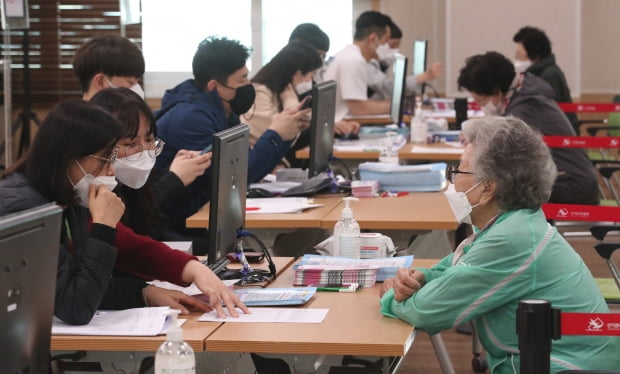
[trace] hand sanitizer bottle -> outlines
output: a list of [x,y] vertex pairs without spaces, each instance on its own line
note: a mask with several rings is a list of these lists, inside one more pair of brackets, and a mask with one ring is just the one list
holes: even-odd
[[421,101],[417,99],[416,103],[415,114],[411,120],[410,129],[410,139],[412,143],[417,144],[423,144],[427,143],[428,129],[428,124],[424,120],[422,110]]
[[360,227],[353,217],[353,212],[349,205],[352,200],[358,201],[359,199],[352,197],[345,197],[343,199],[345,207],[342,211],[341,217],[337,223],[335,224],[333,237],[334,253],[337,256],[341,256],[359,259],[360,257]]
[[195,358],[193,350],[187,343],[183,341],[183,330],[178,326],[177,317],[180,312],[179,310],[171,310],[169,313],[171,319],[171,326],[168,328],[166,341],[161,345],[156,353],[155,360],[155,374],[195,374]]

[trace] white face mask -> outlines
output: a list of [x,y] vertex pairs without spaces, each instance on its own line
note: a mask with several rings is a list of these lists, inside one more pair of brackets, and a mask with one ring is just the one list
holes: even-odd
[[312,81],[306,81],[295,85],[294,87],[297,94],[300,95],[301,95],[311,90],[312,88]]
[[489,100],[486,104],[481,107],[482,112],[487,116],[500,116],[502,115],[504,110],[503,105],[500,100],[499,104],[494,104],[492,99],[489,99]]
[[[143,99],[145,98],[145,95],[144,91],[141,86],[137,83],[130,87],[129,89],[135,93]],[[118,86],[114,85],[106,76],[105,78],[108,84],[111,88],[118,88]]]
[[78,166],[85,175],[72,187],[78,196],[79,200],[79,204],[87,208],[88,208],[89,189],[89,185],[93,184],[97,186],[104,185],[108,190],[112,191],[118,184],[114,176],[99,176],[95,177],[92,175],[85,172],[79,163],[75,161]]
[[379,60],[384,63],[388,65],[390,65],[394,62],[395,58],[395,54],[399,52],[399,50],[395,48],[390,48],[388,43],[384,43],[379,46],[376,50],[377,55]]
[[513,63],[517,74],[522,73],[523,73],[532,65],[532,61],[528,60],[514,60]]
[[143,91],[142,87],[137,83],[130,87],[129,89],[136,93],[139,96],[144,100],[145,96],[144,89]]
[[156,159],[148,154],[149,151],[143,150],[137,160],[128,160],[127,157],[123,158],[117,158],[114,162],[114,166],[116,177],[116,179],[125,185],[133,189],[138,189],[144,186],[155,163]]
[[454,214],[456,219],[460,223],[472,224],[471,218],[470,214],[475,207],[479,205],[479,204],[472,206],[467,198],[466,194],[482,183],[482,180],[464,192],[457,192],[455,189],[454,184],[450,183],[448,187],[444,193]]

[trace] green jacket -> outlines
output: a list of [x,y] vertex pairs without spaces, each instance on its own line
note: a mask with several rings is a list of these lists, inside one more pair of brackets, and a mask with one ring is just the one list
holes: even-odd
[[[416,294],[402,302],[395,302],[392,289],[381,298],[381,312],[387,316],[401,319],[432,334],[451,328],[465,321],[473,320],[487,354],[491,373],[519,373],[518,337],[516,333],[516,310],[520,299],[544,299],[550,301],[553,307],[566,311],[583,312],[609,312],[608,308],[590,272],[580,257],[554,228],[547,224],[542,210],[523,209],[502,214],[488,229],[479,232],[473,242],[463,248],[464,253],[452,267],[454,253],[447,256],[431,269],[419,269],[425,273],[426,283]],[[552,372],[570,369],[618,369],[620,365],[620,337],[565,336],[553,343],[551,362]]]

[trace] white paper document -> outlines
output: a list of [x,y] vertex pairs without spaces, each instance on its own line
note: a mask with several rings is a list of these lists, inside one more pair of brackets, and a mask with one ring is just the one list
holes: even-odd
[[322,206],[324,204],[315,204],[312,199],[310,199],[303,197],[277,197],[273,198],[268,198],[246,199],[246,214],[285,213],[299,213],[306,209]]
[[416,145],[411,148],[411,153],[426,153],[449,154],[462,154],[464,150],[464,146],[459,146],[459,147],[448,145],[441,147],[435,147],[420,145]]
[[171,319],[166,316],[170,309],[169,307],[148,307],[144,308],[136,308],[117,311],[98,311],[92,319],[87,325],[69,325],[54,317],[52,324],[52,335],[91,335],[114,336],[154,336],[164,333],[167,329]]
[[215,311],[213,311],[203,314],[198,321],[229,322],[261,322],[284,323],[321,323],[327,314],[328,309],[318,308],[309,308],[305,309],[293,308],[262,308],[249,308],[251,314],[245,314],[239,309],[237,309],[239,316],[238,318],[228,316],[225,318],[220,318]]
[[[171,290],[179,291],[184,293],[187,295],[191,296],[200,295],[204,293],[197,287],[195,283],[193,283],[186,287],[184,287],[168,282],[155,280],[153,281],[149,281],[148,283],[155,286],[166,289]],[[230,280],[222,280],[223,283],[228,287],[232,289],[232,286],[240,280],[238,279],[234,279]]]

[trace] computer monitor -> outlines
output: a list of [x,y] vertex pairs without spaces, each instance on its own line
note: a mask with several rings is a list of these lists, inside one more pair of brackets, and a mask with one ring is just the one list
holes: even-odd
[[0,217],[0,304],[0,373],[16,373],[45,374],[49,373],[51,328],[53,314],[61,225],[62,211],[54,202],[34,208]]
[[390,118],[395,124],[399,125],[402,121],[402,112],[404,95],[406,83],[406,79],[407,59],[404,55],[397,53],[393,64],[393,85],[390,110]]
[[[425,72],[427,68],[427,51],[428,41],[424,39],[415,39],[413,43],[413,53],[412,74],[415,76],[421,74]],[[421,84],[421,90],[420,95],[423,95],[425,90],[425,84]]]
[[322,172],[327,172],[329,169],[329,159],[333,152],[334,140],[335,106],[336,99],[337,85],[335,81],[331,80],[314,85],[312,91],[312,115],[310,129],[311,133],[309,159],[309,164],[308,177],[311,178]]
[[249,128],[245,123],[214,134],[213,139],[212,176],[209,221],[209,239],[208,264],[212,264],[228,253],[235,251],[237,230],[243,228],[245,220],[248,166],[249,140]]

